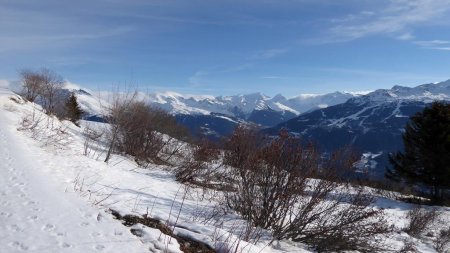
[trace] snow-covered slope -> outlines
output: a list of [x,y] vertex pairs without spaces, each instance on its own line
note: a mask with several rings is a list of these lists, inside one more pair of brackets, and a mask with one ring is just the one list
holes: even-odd
[[[20,135],[17,129],[21,113],[28,109],[8,99],[17,95],[0,88],[0,153],[0,252],[130,252],[143,252],[148,249],[123,226],[112,219],[110,215],[86,202],[71,190],[72,186],[68,183],[73,179],[70,170],[76,170],[77,166],[82,166],[82,162],[76,163],[63,159],[56,159],[44,149],[36,147],[32,140]],[[68,173],[62,177],[62,173]]]
[[[306,245],[286,240],[276,241],[269,245],[272,239],[268,233],[263,235],[256,244],[250,244],[242,239],[243,231],[247,227],[246,222],[233,212],[222,213],[217,198],[217,192],[204,192],[197,188],[181,184],[174,179],[169,167],[151,164],[146,169],[138,167],[132,160],[115,154],[109,163],[103,163],[104,153],[99,149],[92,149],[87,155],[83,130],[66,121],[61,122],[40,112],[39,106],[24,101],[10,91],[0,89],[0,171],[0,252],[132,252],[181,253],[180,245],[177,240],[155,229],[138,224],[126,228],[107,211],[112,208],[121,214],[145,215],[163,222],[177,235],[204,243],[219,252],[239,252],[246,253],[311,252]],[[374,204],[375,208],[384,208],[390,223],[396,226],[398,231],[385,240],[393,252],[404,246],[404,240],[409,241],[421,252],[435,253],[430,239],[418,240],[399,230],[406,224],[405,214],[413,205],[379,196]],[[434,233],[450,222],[450,208],[439,207],[443,219],[431,228]],[[82,122],[84,128],[101,129],[108,126],[103,123]],[[39,121],[37,131],[25,128],[30,116]]]

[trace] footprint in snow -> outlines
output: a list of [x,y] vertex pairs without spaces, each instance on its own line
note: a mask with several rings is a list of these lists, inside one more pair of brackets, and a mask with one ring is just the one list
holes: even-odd
[[18,225],[14,224],[12,225],[7,226],[8,230],[15,232],[18,232],[23,231]]
[[89,222],[82,222],[80,225],[80,226],[85,227],[89,225]]
[[101,233],[97,232],[94,232],[92,233],[91,234],[92,237],[97,237],[101,236]]
[[32,221],[37,221],[38,220],[38,216],[36,215],[31,215],[33,216],[29,216],[28,219]]
[[55,225],[51,224],[47,224],[41,229],[44,231],[51,231],[55,229]]
[[60,247],[63,248],[70,248],[73,246],[71,244],[64,242],[59,243]]
[[100,251],[106,248],[104,247],[106,246],[100,245],[96,245],[95,248],[96,250]]
[[54,236],[61,237],[67,236],[66,235],[66,233],[62,232],[58,232],[54,234]]
[[11,246],[24,251],[28,250],[28,246],[27,246],[23,243],[17,241],[13,241],[15,242],[10,243]]
[[31,205],[35,205],[38,203],[35,201],[27,201],[23,204],[26,206]]
[[1,211],[3,212],[0,212],[0,216],[9,217],[13,216],[12,215],[11,213],[5,212]]

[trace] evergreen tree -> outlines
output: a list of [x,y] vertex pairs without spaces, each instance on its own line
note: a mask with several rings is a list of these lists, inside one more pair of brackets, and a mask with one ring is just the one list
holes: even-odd
[[75,97],[74,93],[71,93],[70,97],[68,99],[65,104],[66,118],[73,122],[74,124],[78,126],[78,121],[80,120],[83,113],[83,112],[79,106],[76,96]]
[[403,135],[404,152],[398,152],[390,155],[389,160],[393,167],[387,171],[386,177],[399,181],[403,181],[410,184],[418,184],[426,188],[431,192],[433,203],[441,203],[445,200],[446,192],[450,187],[450,104],[439,102],[435,102],[422,111],[411,117]]

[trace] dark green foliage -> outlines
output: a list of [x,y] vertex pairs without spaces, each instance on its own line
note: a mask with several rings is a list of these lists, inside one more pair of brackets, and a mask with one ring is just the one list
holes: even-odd
[[439,102],[435,102],[429,107],[425,108],[423,112],[420,112],[410,118],[410,122],[406,126],[403,136],[404,152],[399,152],[395,154],[391,154],[389,158],[393,167],[387,171],[386,177],[399,181],[403,181],[409,184],[418,184],[427,188],[431,194],[433,203],[441,203],[445,201],[446,192],[450,187],[450,104]]
[[80,120],[83,113],[83,112],[79,106],[79,105],[76,97],[72,92],[70,96],[67,100],[65,104],[65,110],[66,118],[68,119],[77,125],[78,125],[78,121]]

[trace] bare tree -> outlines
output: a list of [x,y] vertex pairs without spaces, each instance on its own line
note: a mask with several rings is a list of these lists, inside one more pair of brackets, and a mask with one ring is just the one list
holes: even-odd
[[58,101],[57,100],[58,98],[57,93],[62,87],[64,83],[63,79],[60,75],[55,72],[47,68],[43,68],[37,71],[25,70],[20,71],[21,80],[22,78],[23,93],[26,99],[32,102],[38,99],[42,105],[47,114],[55,114],[55,107]]
[[44,68],[40,70],[40,75],[44,82],[41,91],[41,95],[43,99],[43,106],[47,114],[54,114],[56,111],[56,105],[58,101],[57,92],[63,87],[64,81],[62,77],[54,71]]
[[21,76],[22,88],[22,93],[25,98],[30,102],[34,102],[37,97],[41,94],[43,85],[45,81],[39,73],[31,70],[24,69],[19,72],[20,78]]

